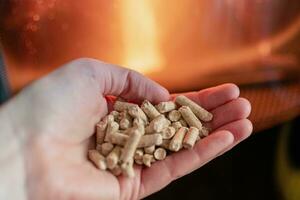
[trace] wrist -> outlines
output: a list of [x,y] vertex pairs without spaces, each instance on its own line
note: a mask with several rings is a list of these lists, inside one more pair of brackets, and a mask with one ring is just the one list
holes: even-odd
[[17,133],[16,129],[18,129],[17,124],[14,124],[11,107],[11,102],[9,102],[0,108],[0,128],[1,132],[0,149],[0,199],[5,199],[22,200],[26,199],[25,180],[24,155],[23,152],[23,143],[21,137]]

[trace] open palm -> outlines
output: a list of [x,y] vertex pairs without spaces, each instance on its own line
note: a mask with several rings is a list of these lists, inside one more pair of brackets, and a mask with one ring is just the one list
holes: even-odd
[[168,100],[173,97],[166,90],[152,81],[135,72],[89,59],[81,59],[68,64],[34,83],[15,97],[9,104],[16,113],[14,120],[22,132],[21,137],[24,145],[24,151],[27,193],[29,199],[133,199],[139,199],[147,196],[161,189],[172,181],[202,166],[214,158],[225,152],[250,135],[252,131],[252,124],[247,118],[251,109],[248,101],[239,97],[239,90],[234,84],[226,84],[196,92],[184,94],[197,102],[214,114],[213,121],[207,124],[213,131],[211,135],[199,141],[192,150],[183,150],[169,156],[163,161],[158,161],[149,168],[135,167],[136,173],[135,178],[131,179],[121,176],[117,178],[109,173],[95,168],[87,159],[87,150],[91,142],[95,125],[108,111],[110,105],[105,96],[109,95],[120,96],[126,99],[138,102],[146,98],[154,103]]

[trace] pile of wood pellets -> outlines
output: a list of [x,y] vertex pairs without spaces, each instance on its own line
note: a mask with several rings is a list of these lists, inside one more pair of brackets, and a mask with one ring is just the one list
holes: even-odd
[[181,95],[175,98],[175,101],[161,102],[155,106],[146,100],[140,106],[135,104],[119,100],[115,102],[113,111],[102,119],[96,126],[96,149],[88,151],[88,155],[90,160],[94,163],[96,167],[102,170],[107,170],[116,176],[123,175],[130,177],[134,177],[134,173],[133,164],[143,165],[149,167],[156,161],[164,160],[166,156],[173,152],[177,152],[183,148],[190,149],[194,146],[197,141],[209,134],[209,130],[201,124],[212,120],[213,115],[202,107],[185,96]]

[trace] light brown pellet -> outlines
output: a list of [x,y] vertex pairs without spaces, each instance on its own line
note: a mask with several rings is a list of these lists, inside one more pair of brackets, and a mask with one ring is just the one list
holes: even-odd
[[179,110],[182,116],[189,126],[191,127],[193,126],[199,129],[200,131],[202,128],[202,124],[198,118],[196,116],[191,110],[190,108],[186,106],[182,106]]
[[114,147],[114,145],[113,144],[109,142],[106,142],[102,144],[101,147],[101,153],[103,156],[107,156],[112,150]]
[[110,112],[110,116],[111,114],[114,118],[114,122],[115,121],[119,123],[120,121],[120,113],[117,111],[114,110]]
[[133,122],[133,126],[139,128],[141,132],[145,133],[144,132],[145,126],[146,125],[144,121],[145,120],[143,120],[140,118],[134,118]]
[[142,149],[138,149],[135,151],[134,158],[135,159],[142,159],[143,155],[144,155],[144,151]]
[[115,146],[113,150],[110,152],[106,158],[107,167],[110,169],[114,169],[117,165],[118,164],[121,152],[121,148],[119,146]]
[[176,97],[175,102],[182,106],[188,106],[199,119],[205,122],[211,121],[213,117],[213,115],[209,112],[203,108],[199,105],[188,98],[182,95],[180,95]]
[[110,114],[106,116],[96,125],[96,140],[98,144],[102,144],[104,141],[106,133],[106,131],[108,124],[113,122],[114,120],[114,119],[113,115]]
[[153,154],[155,150],[155,145],[151,145],[153,146],[146,147],[144,148],[144,152],[147,154]]
[[170,139],[174,136],[176,131],[174,127],[170,126],[165,128],[164,128],[161,133],[163,139]]
[[103,122],[108,124],[109,123],[113,122],[114,120],[114,116],[110,114],[108,115],[103,118]]
[[128,113],[128,111],[126,110],[122,112],[121,112],[119,116],[120,120],[119,125],[120,125],[120,129],[125,130],[131,127],[132,125],[132,119]]
[[129,136],[118,132],[115,132],[117,133],[112,134],[110,138],[110,142],[113,144],[117,145],[124,146]]
[[137,128],[135,129],[133,129],[133,133],[131,133],[125,145],[120,158],[122,171],[127,175],[130,177],[132,177],[132,173],[131,173],[133,169],[132,168],[133,160],[135,152],[141,139],[142,135]]
[[173,122],[180,120],[181,116],[181,113],[177,110],[173,110],[169,112],[168,115],[168,119]]
[[138,145],[138,148],[142,148],[151,146],[156,145],[158,146],[159,145],[162,143],[162,138],[161,134],[156,133],[158,134],[144,135],[142,136],[140,141]]
[[182,124],[178,121],[176,122],[174,122],[170,125],[175,128],[175,131],[178,131],[182,126]]
[[182,126],[184,127],[188,127],[188,126],[187,122],[183,119],[180,119],[179,121]]
[[124,118],[120,120],[120,129],[125,130],[131,127],[132,126],[132,122],[128,119],[126,118]]
[[167,153],[165,149],[163,148],[157,148],[154,153],[154,158],[157,160],[164,160],[166,157]]
[[147,100],[146,100],[142,103],[141,108],[144,112],[149,118],[151,120],[152,120],[158,116],[160,115],[160,114],[154,106]]
[[144,151],[142,149],[138,149],[135,151],[134,158],[134,162],[137,164],[142,165],[143,163],[142,159],[143,160]]
[[138,105],[136,104],[131,103],[120,101],[116,101],[114,104],[114,110],[119,111],[117,112],[121,112],[127,110],[132,107]]
[[176,105],[173,101],[169,101],[167,102],[162,102],[155,106],[157,110],[161,113],[166,113],[176,109]]
[[107,167],[105,157],[102,155],[96,150],[89,150],[88,152],[88,156],[91,161],[93,162],[96,167],[102,170],[106,170]]
[[161,147],[165,149],[169,150],[169,145],[171,141],[170,139],[167,139],[163,140],[161,145],[158,145]]
[[100,152],[101,152],[101,144],[98,144],[97,142],[96,147],[95,149]]
[[201,137],[205,137],[209,135],[209,129],[207,127],[203,126],[201,130],[200,128],[200,132],[199,136]]
[[133,118],[139,118],[143,120],[144,122],[144,124],[148,124],[148,120],[146,115],[141,108],[137,105],[133,106],[128,109],[128,114]]
[[103,121],[99,122],[96,126],[96,141],[98,144],[102,144],[104,141],[106,130],[107,124],[107,120],[106,122]]
[[142,158],[140,159],[134,159],[134,162],[139,165],[143,165],[143,159]]
[[199,129],[198,129],[194,127],[190,127],[184,138],[183,143],[183,147],[189,149],[193,148],[193,147],[195,144],[199,135]]
[[114,122],[108,123],[106,131],[106,134],[104,140],[105,142],[109,142],[110,141],[110,137],[111,135],[119,130],[119,125],[118,123],[113,121]]
[[161,132],[164,128],[169,126],[171,124],[169,120],[165,118],[165,116],[163,115],[159,115],[159,116],[152,120],[149,125],[146,129],[148,129],[147,132]]
[[[140,141],[138,145],[138,148],[142,148],[151,146],[156,145],[160,145],[162,142],[162,138],[161,134],[157,133],[156,134],[144,135],[142,136]],[[127,141],[129,137],[130,136],[120,133],[115,133],[111,135],[110,140],[111,143],[116,145],[123,146],[124,146]]]
[[144,154],[143,157],[143,164],[148,167],[150,167],[153,161],[154,157],[153,155],[149,154]]
[[182,143],[186,133],[188,129],[189,128],[183,127],[181,127],[176,133],[174,136],[171,140],[169,146],[169,150],[177,152],[178,151],[182,148]]
[[135,174],[133,166],[133,162],[134,162],[133,158],[130,159],[126,162],[122,163],[121,166],[122,173],[126,176],[130,178],[132,178],[136,175]]

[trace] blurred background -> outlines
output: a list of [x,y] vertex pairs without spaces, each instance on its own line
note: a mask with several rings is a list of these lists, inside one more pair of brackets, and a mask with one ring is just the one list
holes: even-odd
[[193,173],[175,182],[160,192],[146,199],[172,198],[177,199],[195,199],[195,197],[205,199],[251,199],[300,200],[300,118],[300,0],[163,0],[114,0],[110,1],[102,0],[0,0],[0,39],[2,55],[0,59],[1,99],[3,101],[34,80],[50,72],[59,66],[73,59],[81,57],[90,57],[116,64],[136,70],[157,81],[172,92],[181,92],[201,89],[218,84],[229,82],[237,84],[241,89],[241,96],[248,98],[252,104],[253,110],[250,118],[254,125],[255,134],[232,151],[217,159]]

